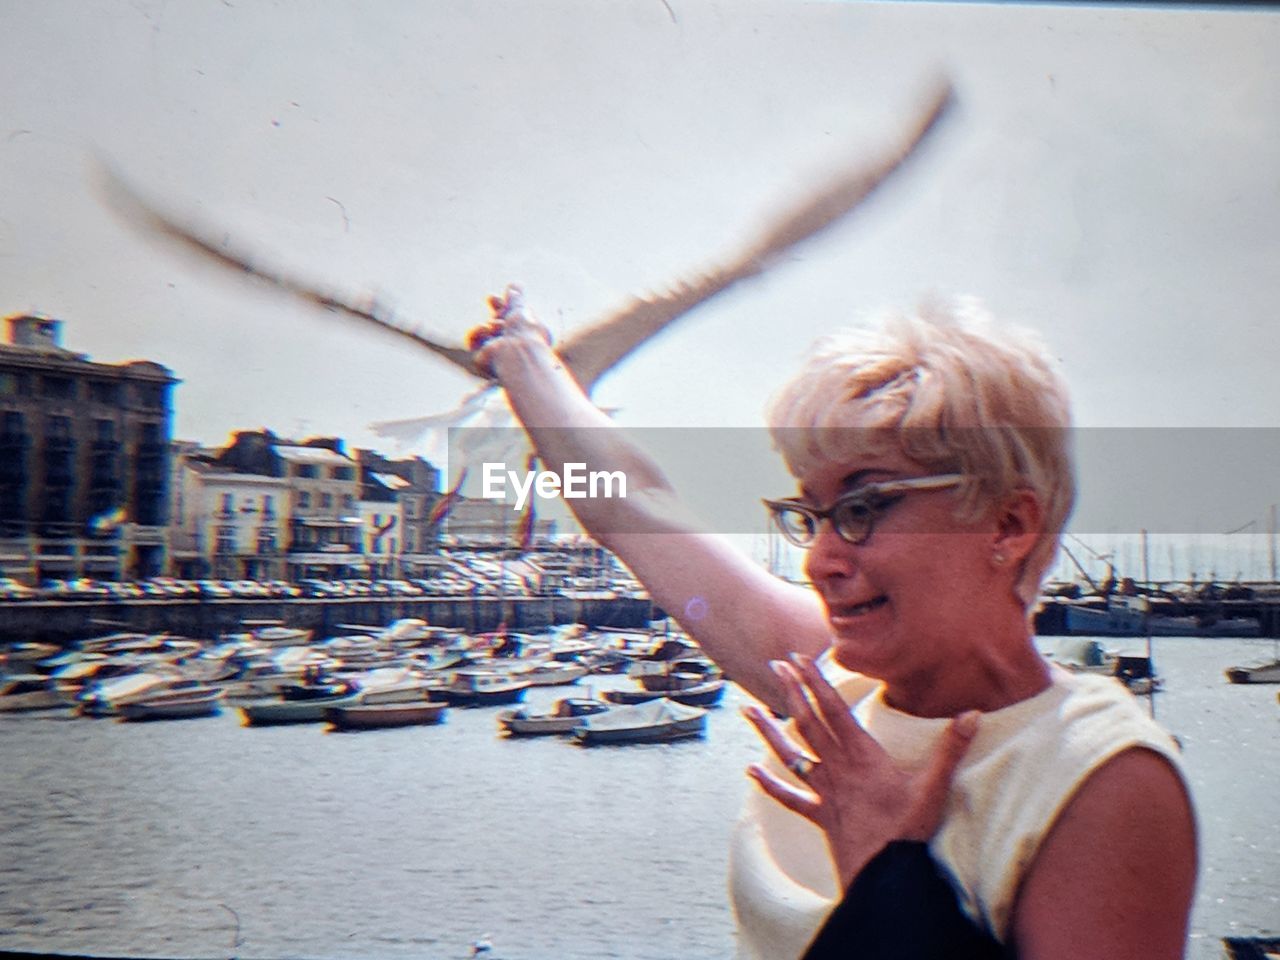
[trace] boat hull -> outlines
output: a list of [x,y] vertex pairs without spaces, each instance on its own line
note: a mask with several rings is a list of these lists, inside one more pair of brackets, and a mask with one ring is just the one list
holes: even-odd
[[342,697],[332,699],[318,699],[307,701],[267,701],[243,705],[239,707],[245,726],[269,726],[306,723],[317,723],[325,720],[325,713],[327,709],[355,704],[355,697]]
[[208,693],[158,699],[154,701],[141,701],[120,706],[117,711],[121,720],[133,722],[145,721],[189,719],[212,716],[219,713],[222,696],[220,691],[212,691]]
[[673,721],[667,723],[634,728],[606,729],[593,729],[588,726],[580,726],[574,729],[573,734],[577,742],[585,746],[611,744],[669,742],[675,740],[700,737],[705,734],[705,716]]
[[427,701],[428,702],[378,705],[355,705],[347,707],[335,707],[325,710],[324,717],[334,729],[347,731],[383,729],[443,723],[448,707],[447,703]]
[[1240,684],[1254,683],[1259,684],[1268,683],[1273,684],[1280,683],[1280,660],[1269,663],[1230,667],[1225,672],[1227,678],[1231,683]]

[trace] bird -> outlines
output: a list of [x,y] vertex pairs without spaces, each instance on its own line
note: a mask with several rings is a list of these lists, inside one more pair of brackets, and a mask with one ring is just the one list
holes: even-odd
[[[655,292],[635,297],[564,337],[553,347],[588,396],[606,374],[678,319],[728,289],[775,266],[798,245],[818,235],[852,213],[911,158],[956,104],[956,92],[949,79],[938,79],[896,142],[870,161],[858,163],[791,204],[749,242],[715,266],[697,270]],[[216,229],[173,215],[146,198],[109,163],[99,161],[99,182],[108,204],[131,223],[240,274],[252,276],[292,296],[416,345],[480,381],[453,409],[440,413],[370,424],[371,430],[403,447],[458,426],[476,428],[474,449],[461,451],[461,459],[472,461],[482,452],[492,457],[495,440],[509,448],[520,443],[506,436],[517,423],[492,375],[477,366],[471,348],[448,340],[403,317],[373,296],[353,297],[325,289],[273,265]],[[503,449],[500,458],[506,462],[520,459],[518,449]],[[463,466],[450,460],[450,474],[458,476]]]
[[493,949],[493,945],[491,939],[491,934],[486,933],[480,938],[471,943],[471,957],[479,957],[491,953]]

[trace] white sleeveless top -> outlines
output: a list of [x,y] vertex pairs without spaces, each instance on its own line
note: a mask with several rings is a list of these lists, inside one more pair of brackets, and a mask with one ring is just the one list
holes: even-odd
[[[1035,697],[983,715],[976,737],[956,773],[942,824],[929,846],[935,859],[950,872],[966,913],[1006,941],[1012,905],[1022,879],[1048,829],[1088,775],[1116,754],[1133,747],[1146,747],[1167,758],[1184,779],[1177,747],[1172,738],[1145,715],[1136,699],[1113,678],[1070,673],[1054,665],[1050,686]],[[751,790],[731,840],[729,891],[738,920],[738,956],[744,960],[790,960],[801,955],[835,904],[839,887],[822,830],[757,790]],[[835,685],[865,729],[899,762],[909,766],[924,763],[950,720],[915,717],[886,705],[881,684],[860,675],[845,674]],[[771,771],[786,780],[792,777],[771,755],[765,761]]]

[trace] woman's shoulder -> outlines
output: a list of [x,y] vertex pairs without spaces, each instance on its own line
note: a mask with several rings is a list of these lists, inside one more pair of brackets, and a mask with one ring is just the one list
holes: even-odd
[[1134,748],[1161,756],[1181,779],[1183,775],[1177,743],[1143,711],[1136,698],[1115,680],[1054,669],[1051,686],[1032,699],[983,716],[981,728],[956,778],[956,801],[934,845],[970,896],[970,911],[984,916],[997,935],[1005,935],[1016,888],[1048,831],[1083,783],[1114,758]]

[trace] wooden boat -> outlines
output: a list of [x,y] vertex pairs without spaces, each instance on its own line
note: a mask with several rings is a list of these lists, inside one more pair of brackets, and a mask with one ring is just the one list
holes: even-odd
[[425,700],[417,703],[411,702],[379,704],[358,704],[326,708],[324,718],[338,731],[380,729],[441,723],[449,707],[446,702]]
[[214,686],[201,689],[184,690],[159,694],[118,707],[117,712],[122,721],[141,721],[187,719],[211,716],[219,713],[223,692]]
[[435,691],[436,695],[455,706],[479,706],[511,704],[521,701],[530,685],[529,680],[518,675],[489,671],[459,670],[454,676],[453,681]]
[[604,701],[588,698],[563,698],[556,701],[551,712],[543,714],[532,714],[521,708],[504,711],[498,716],[499,727],[509,735],[550,735],[570,733],[588,716],[599,714],[611,709],[610,704]]
[[676,703],[664,697],[648,703],[619,707],[598,715],[586,717],[573,731],[574,738],[581,745],[666,742],[673,740],[703,736],[707,710]]
[[1226,955],[1232,960],[1268,960],[1280,955],[1280,937],[1228,937],[1223,939],[1223,944],[1226,950]]
[[590,673],[586,666],[576,663],[554,661],[537,664],[520,675],[529,680],[532,686],[555,686],[575,684],[582,677]]
[[1114,676],[1119,680],[1133,693],[1140,696],[1157,692],[1162,686],[1162,681],[1155,671],[1154,665],[1150,657],[1133,655],[1122,655],[1115,658]]
[[315,723],[325,720],[325,709],[354,704],[354,694],[327,697],[318,697],[306,700],[287,700],[281,699],[243,704],[240,709],[245,726],[267,726],[302,723]]
[[717,679],[682,688],[663,691],[647,689],[605,691],[602,695],[604,699],[614,704],[631,705],[651,702],[664,698],[689,706],[712,706],[718,704],[723,695],[726,681]]
[[1267,661],[1259,661],[1255,663],[1233,666],[1226,669],[1225,674],[1229,681],[1236,684],[1255,683],[1280,683],[1280,658]]
[[55,679],[39,674],[19,674],[0,677],[0,712],[8,712],[47,709],[67,706],[70,701],[58,688]]

